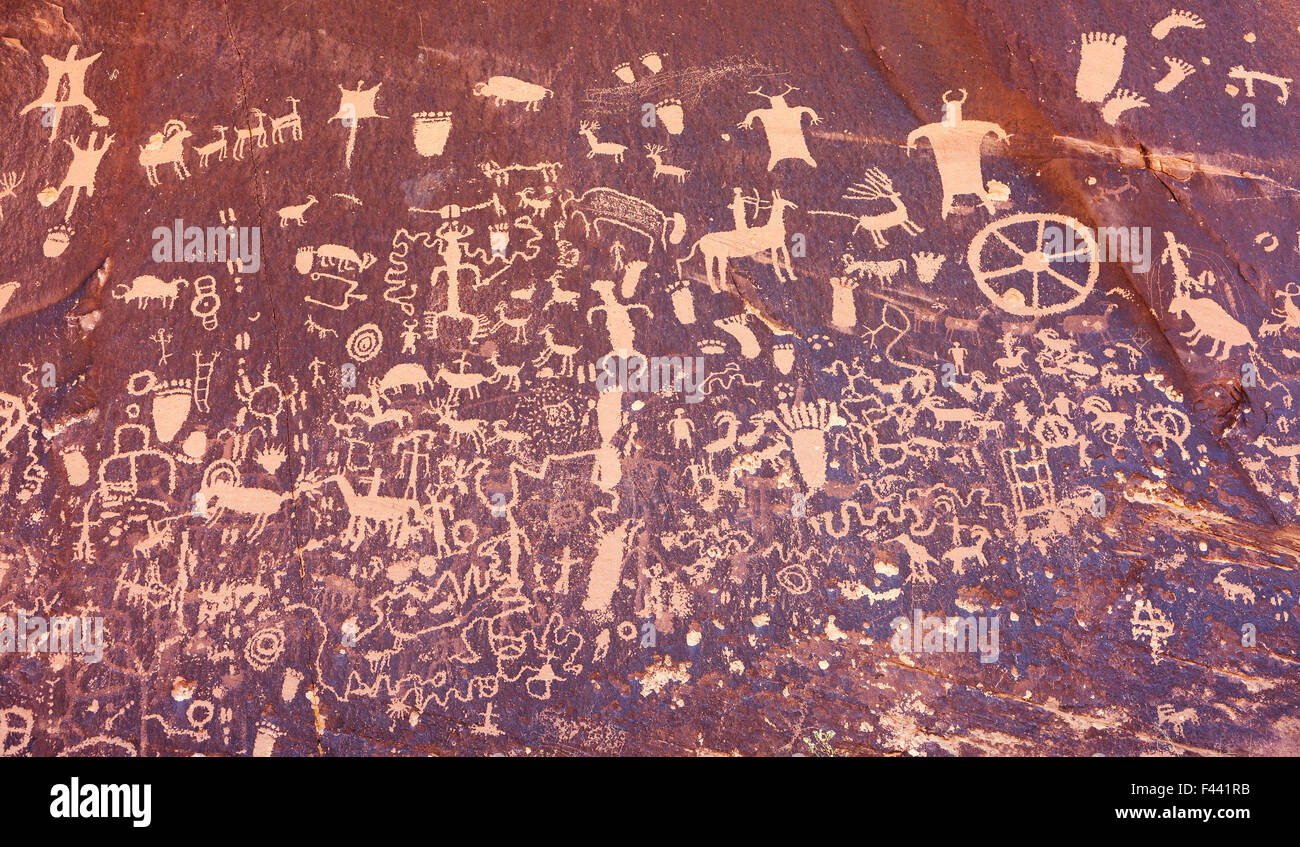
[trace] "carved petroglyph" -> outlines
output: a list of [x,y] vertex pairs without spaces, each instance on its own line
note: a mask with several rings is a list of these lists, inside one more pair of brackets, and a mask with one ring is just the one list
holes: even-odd
[[804,106],[796,107],[788,105],[785,96],[798,89],[788,84],[784,92],[774,95],[764,94],[761,88],[748,93],[768,99],[769,107],[751,111],[736,127],[744,129],[752,129],[756,121],[761,123],[765,132],[770,153],[767,169],[771,172],[779,162],[789,159],[797,159],[815,168],[817,164],[808,149],[803,130],[803,117],[807,115],[813,125],[821,124],[821,119],[813,109]]
[[110,121],[98,112],[98,108],[85,93],[85,82],[89,67],[101,56],[102,52],[80,59],[76,59],[80,46],[74,44],[69,47],[65,59],[60,60],[48,55],[40,57],[48,72],[46,88],[37,98],[20,109],[18,113],[21,117],[35,109],[41,109],[44,115],[48,115],[51,142],[57,137],[59,125],[65,110],[72,108],[83,108],[88,113],[94,126],[106,127]]
[[[917,119],[897,114],[850,108],[890,102],[846,38],[831,82],[785,56],[699,60],[690,38],[613,47],[597,67],[579,50],[542,60],[545,37],[513,54],[483,44],[451,3],[441,38],[394,84],[401,60],[368,56],[373,30],[330,41],[300,91],[262,91],[255,60],[204,103],[158,82],[122,145],[82,89],[91,59],[49,62],[52,86],[15,120],[42,154],[15,143],[0,173],[0,221],[46,240],[16,247],[0,288],[0,315],[12,350],[0,372],[0,526],[0,585],[14,610],[83,599],[110,618],[102,670],[25,655],[19,706],[0,701],[0,753],[284,755],[419,750],[635,753],[681,742],[743,753],[799,749],[799,727],[839,715],[810,701],[824,678],[858,686],[841,702],[879,702],[871,687],[916,689],[897,710],[814,736],[862,752],[1003,750],[998,733],[953,735],[938,702],[1066,714],[1041,744],[1077,743],[1060,685],[1063,654],[1090,684],[1111,655],[1173,695],[1103,702],[1104,751],[1167,752],[1213,741],[1214,750],[1264,749],[1278,701],[1238,695],[1276,691],[1294,608],[1289,527],[1300,503],[1300,432],[1292,398],[1300,307],[1285,216],[1268,207],[1284,178],[1250,199],[1252,216],[1194,242],[1198,222],[1174,221],[1195,207],[1212,229],[1234,187],[1267,183],[1227,164],[1167,183],[1166,251],[1154,267],[1111,265],[1093,226],[1144,206],[1181,153],[1147,151],[1162,115],[1228,67],[1195,14],[1173,11],[1146,35],[1085,32],[1041,78],[1065,83],[1056,91],[998,89],[965,56],[962,82],[1019,133],[963,116],[966,88],[943,93],[944,118],[901,136]],[[231,226],[267,228],[265,273],[228,254],[192,271],[170,269],[129,231],[131,215],[179,217],[179,203]],[[960,656],[882,653],[887,623],[931,603],[1002,619],[1004,664],[991,674]],[[1132,150],[1044,136],[1038,122],[1065,107],[1081,114],[1076,135],[1137,110]],[[771,714],[776,743],[701,718],[721,702]],[[1249,618],[1265,637],[1243,676],[1232,628]],[[690,723],[678,741],[634,730],[671,713]],[[1285,106],[1290,80],[1233,67],[1231,80],[1277,85]],[[1240,724],[1229,729],[1207,702],[1224,694]],[[1239,256],[1218,238],[1246,232]]]
[[1009,199],[1009,192],[1003,184],[991,181],[986,185],[982,174],[981,149],[984,139],[991,134],[1006,143],[1010,137],[999,125],[985,121],[973,121],[962,118],[962,107],[968,94],[962,89],[960,99],[949,99],[950,90],[944,94],[944,120],[938,123],[927,124],[912,131],[905,142],[910,152],[922,138],[928,140],[933,150],[943,186],[941,216],[946,219],[953,208],[953,197],[969,194],[977,195],[990,215],[995,211],[994,203]]
[[474,96],[490,97],[498,107],[508,102],[526,104],[525,108],[529,111],[538,111],[544,101],[554,96],[554,92],[550,89],[509,76],[494,76],[483,82],[476,83],[473,87]]

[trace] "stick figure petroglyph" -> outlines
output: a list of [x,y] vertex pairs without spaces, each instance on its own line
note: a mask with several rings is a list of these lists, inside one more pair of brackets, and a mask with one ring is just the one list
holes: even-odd
[[1293,79],[1257,71],[1246,71],[1240,64],[1231,68],[1228,74],[1228,78],[1239,79],[1245,82],[1245,93],[1247,97],[1254,97],[1254,82],[1261,81],[1275,86],[1281,91],[1276,101],[1281,105],[1286,105],[1289,98],[1289,89]]

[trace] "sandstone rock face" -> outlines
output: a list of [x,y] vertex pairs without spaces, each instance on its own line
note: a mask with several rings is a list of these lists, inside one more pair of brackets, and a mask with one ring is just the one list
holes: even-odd
[[1250,22],[1219,6],[954,2],[473,3],[89,4],[17,1],[0,16],[0,334],[0,755],[736,754],[1296,754],[1300,309],[1292,80],[1299,68],[1293,3],[1256,8]]

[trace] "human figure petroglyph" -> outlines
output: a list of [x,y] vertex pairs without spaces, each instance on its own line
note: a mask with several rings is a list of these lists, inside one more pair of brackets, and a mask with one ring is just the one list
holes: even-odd
[[954,342],[950,348],[950,355],[958,375],[966,375],[965,365],[966,349],[961,346],[960,342]]
[[1247,97],[1254,97],[1254,82],[1261,81],[1276,86],[1280,92],[1277,101],[1280,105],[1284,105],[1288,102],[1290,85],[1293,79],[1257,71],[1246,71],[1240,64],[1231,68],[1228,74],[1228,78],[1241,80],[1245,82],[1245,93]]
[[444,279],[446,287],[446,306],[442,311],[426,310],[425,325],[433,339],[438,338],[439,324],[443,319],[450,319],[454,322],[467,321],[471,324],[469,338],[476,341],[490,332],[487,319],[481,316],[464,312],[460,305],[460,278],[462,271],[468,271],[472,276],[475,287],[481,285],[482,273],[478,266],[464,260],[469,253],[463,244],[475,231],[468,226],[449,221],[438,229],[435,242],[438,246],[438,252],[441,263],[430,275],[430,287],[436,290],[440,276]]
[[40,60],[45,64],[48,74],[46,87],[39,97],[19,110],[19,117],[36,108],[52,110],[50,142],[56,138],[63,111],[69,108],[85,108],[95,127],[106,127],[110,121],[99,113],[97,107],[85,93],[85,78],[89,68],[103,53],[96,53],[83,59],[76,59],[80,46],[75,44],[70,46],[65,59],[59,60],[44,54]]
[[73,157],[65,177],[57,189],[50,187],[41,191],[38,196],[39,203],[47,207],[59,198],[65,190],[70,190],[69,202],[64,217],[65,223],[70,220],[80,193],[83,189],[88,197],[94,196],[95,178],[102,158],[116,136],[110,135],[97,145],[98,133],[92,132],[83,148],[71,139],[65,139]]
[[587,310],[586,319],[590,324],[595,313],[603,311],[610,340],[610,350],[619,352],[620,356],[637,356],[635,345],[635,328],[630,315],[635,310],[642,310],[650,320],[655,316],[650,308],[640,303],[624,304],[619,301],[614,292],[614,282],[610,280],[598,280],[592,283],[592,288],[601,298],[602,303]]
[[[752,256],[767,251],[779,281],[784,281],[787,274],[792,282],[797,279],[793,271],[785,229],[784,214],[787,209],[798,208],[793,202],[782,198],[779,191],[774,190],[768,219],[762,226],[707,234],[694,244],[686,257],[677,260],[677,272],[679,277],[683,276],[682,266],[699,251],[704,260],[707,282],[714,291],[723,291],[727,283],[726,272],[729,259]],[[782,260],[786,267],[783,275],[781,266]]]
[[464,243],[475,231],[470,227],[449,222],[442,225],[437,232],[438,251],[442,264],[433,270],[429,283],[436,288],[440,274],[444,278],[447,288],[447,300],[446,313],[460,316],[459,283],[460,272],[465,269],[471,273],[476,288],[481,280],[481,272],[478,267],[465,261],[466,251]]
[[995,212],[994,203],[1009,199],[1009,191],[1003,183],[989,182],[986,187],[982,173],[981,150],[984,139],[991,134],[1005,143],[1011,138],[999,125],[991,122],[966,120],[962,116],[962,106],[967,98],[967,92],[962,88],[960,99],[948,99],[952,91],[945,92],[943,99],[945,115],[943,121],[922,126],[912,131],[907,138],[906,145],[909,152],[923,139],[928,139],[934,152],[943,188],[941,217],[945,219],[952,210],[954,197],[969,194],[976,195],[990,214]]
[[762,123],[766,135],[770,153],[767,170],[772,171],[778,162],[788,159],[796,159],[816,168],[816,163],[807,147],[802,125],[803,116],[807,114],[814,125],[821,124],[821,119],[813,109],[806,107],[793,107],[786,104],[785,96],[800,89],[787,85],[786,90],[778,95],[765,95],[760,88],[748,93],[768,99],[769,107],[751,111],[736,127],[750,130],[756,120]]
[[673,449],[684,450],[691,450],[693,446],[693,435],[695,428],[694,422],[685,416],[685,410],[677,407],[674,411],[674,417],[668,421],[669,434],[673,441]]

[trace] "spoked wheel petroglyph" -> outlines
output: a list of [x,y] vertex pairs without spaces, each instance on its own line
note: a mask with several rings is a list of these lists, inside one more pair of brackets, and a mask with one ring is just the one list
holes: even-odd
[[[990,222],[972,240],[968,250],[967,260],[979,288],[991,302],[1009,313],[1025,316],[1044,316],[1068,311],[1082,304],[1092,289],[1098,277],[1097,244],[1091,230],[1076,219],[1063,215],[1024,213]],[[1046,239],[1050,227],[1056,227],[1064,249],[1057,249]]]

